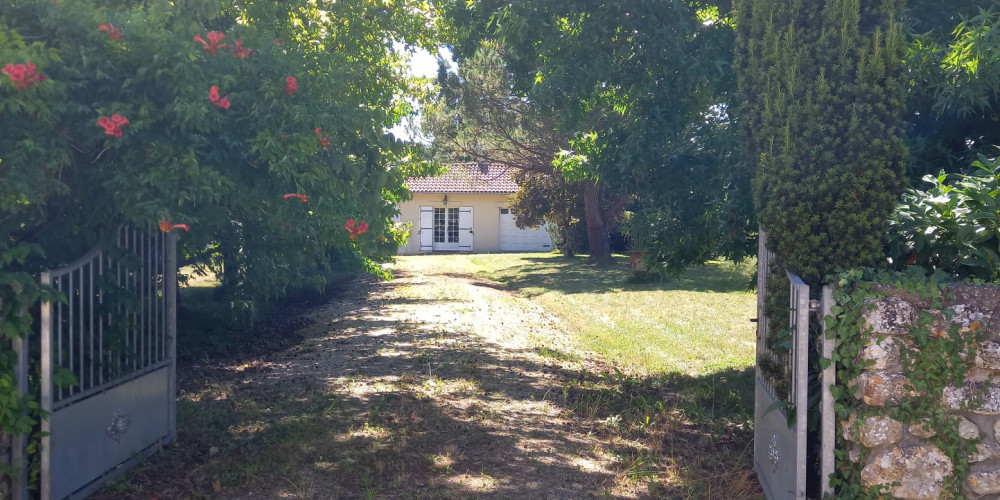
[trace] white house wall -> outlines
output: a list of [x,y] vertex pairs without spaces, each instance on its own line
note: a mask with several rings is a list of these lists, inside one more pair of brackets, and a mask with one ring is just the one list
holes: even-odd
[[486,253],[499,251],[499,210],[507,205],[509,194],[472,194],[448,193],[448,205],[443,204],[444,194],[414,193],[412,199],[400,204],[400,222],[410,222],[413,226],[412,233],[406,245],[400,247],[398,253],[402,255],[421,253],[419,249],[419,206],[430,206],[434,208],[456,208],[468,206],[473,207],[473,230],[474,234],[473,247],[475,252]]

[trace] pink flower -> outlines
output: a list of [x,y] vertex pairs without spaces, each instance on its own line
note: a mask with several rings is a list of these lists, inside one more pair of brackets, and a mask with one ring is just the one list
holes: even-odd
[[210,100],[217,108],[228,109],[230,108],[230,103],[228,99],[229,95],[228,94],[220,99],[218,86],[213,85],[210,88],[209,96]]
[[323,147],[329,147],[331,143],[330,142],[320,128],[316,128],[314,131],[316,134],[320,142]]
[[291,95],[294,92],[298,90],[297,83],[297,79],[293,76],[288,76],[286,79],[286,85],[284,89],[287,95]]
[[36,72],[36,64],[29,62],[25,64],[7,64],[0,72],[8,75],[15,84],[15,89],[26,89],[32,86],[39,86],[38,82],[45,80],[45,75]]
[[159,229],[163,232],[168,233],[175,229],[182,229],[189,232],[189,227],[187,223],[181,224],[174,224],[168,220],[164,219],[159,222]]
[[205,42],[205,41],[200,34],[194,36],[194,41],[201,43],[204,47],[207,54],[214,56],[217,54],[217,50],[223,48],[227,48],[229,45],[219,45],[219,43],[225,36],[223,33],[217,32],[208,33],[209,42]]
[[248,56],[255,55],[254,51],[250,49],[242,47],[242,39],[237,39],[234,47],[231,53],[234,57],[238,57],[244,59]]
[[355,219],[350,219],[344,224],[343,228],[350,233],[350,239],[353,240],[358,236],[363,233],[367,232],[368,226],[366,222],[362,222],[355,228]]
[[99,30],[107,31],[109,36],[109,40],[113,41],[117,41],[121,40],[122,36],[118,28],[114,27],[114,25],[109,22],[107,22],[100,25]]
[[99,126],[105,129],[106,135],[111,135],[115,137],[121,137],[123,134],[121,127],[130,124],[129,120],[125,117],[114,113],[110,118],[103,115],[97,122],[95,126]]

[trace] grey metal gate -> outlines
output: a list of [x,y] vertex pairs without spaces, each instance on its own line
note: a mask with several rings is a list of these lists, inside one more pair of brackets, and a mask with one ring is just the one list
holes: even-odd
[[[790,285],[789,332],[773,332],[764,312],[769,267],[775,255],[765,248],[765,236],[762,231],[759,239],[758,256],[758,285],[757,360],[755,374],[755,405],[754,466],[761,484],[768,499],[805,499],[807,489],[807,418],[809,394],[809,319],[811,311],[821,310],[822,333],[820,333],[821,355],[830,360],[835,341],[826,339],[824,318],[830,314],[833,303],[831,289],[823,287],[821,301],[809,301],[810,288],[796,275],[786,272]],[[833,493],[829,485],[829,478],[834,466],[834,416],[833,399],[830,391],[835,375],[835,369],[832,363],[820,373],[821,408],[820,413],[820,494]],[[774,348],[775,340],[774,336],[781,337],[781,343],[791,343],[790,349]]]
[[[124,226],[118,231],[116,244],[107,250],[97,247],[67,267],[43,273],[41,281],[66,295],[65,303],[43,303],[41,318],[41,406],[50,416],[42,423],[41,470],[41,499],[81,498],[101,487],[107,480],[175,439],[176,237],[157,231],[149,235]],[[58,383],[71,375],[78,381],[73,387]]]

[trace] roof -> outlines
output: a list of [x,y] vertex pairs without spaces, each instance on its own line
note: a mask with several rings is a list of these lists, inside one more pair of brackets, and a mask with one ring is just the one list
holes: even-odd
[[448,171],[440,176],[408,179],[406,183],[411,193],[492,193],[507,194],[516,192],[519,188],[512,178],[513,168],[501,165],[465,163],[448,165]]

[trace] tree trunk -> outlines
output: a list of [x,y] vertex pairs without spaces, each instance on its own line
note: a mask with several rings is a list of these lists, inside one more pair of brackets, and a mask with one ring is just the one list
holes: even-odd
[[603,208],[603,197],[604,183],[600,181],[594,184],[586,183],[584,190],[584,201],[590,257],[590,261],[600,266],[608,266],[612,263],[609,238],[609,226]]

